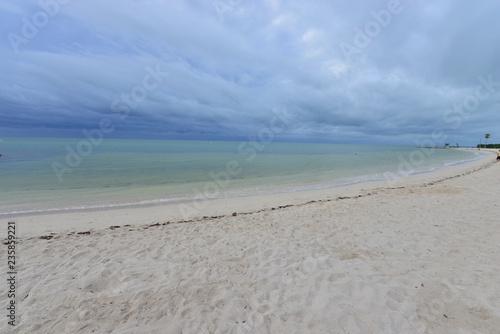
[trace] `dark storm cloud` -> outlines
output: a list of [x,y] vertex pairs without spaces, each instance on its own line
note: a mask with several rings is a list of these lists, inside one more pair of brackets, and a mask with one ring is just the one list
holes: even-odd
[[[284,107],[294,118],[280,135],[283,140],[398,143],[413,144],[431,135],[433,131],[444,131],[449,141],[473,145],[483,133],[499,134],[500,71],[497,60],[500,55],[499,3],[491,1],[470,2],[466,1],[278,1],[121,1],[119,7],[95,1],[44,0],[0,3],[2,41],[0,47],[3,57],[0,63],[0,135],[26,135],[81,136],[81,130],[96,127],[104,116],[112,118],[117,129],[111,136],[196,139],[243,139],[255,134],[269,123],[274,109]],[[471,104],[468,111],[456,104],[473,103],[478,85],[483,85],[476,105]],[[489,87],[484,87],[483,80],[490,81]]]

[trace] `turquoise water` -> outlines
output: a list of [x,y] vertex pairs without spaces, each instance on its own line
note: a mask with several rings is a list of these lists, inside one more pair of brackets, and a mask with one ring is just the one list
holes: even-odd
[[184,141],[158,140],[127,140],[111,139],[90,141],[79,139],[29,138],[4,138],[0,143],[0,216],[14,215],[19,213],[85,209],[170,202],[182,202],[201,197],[227,197],[322,188],[430,171],[477,158],[477,152],[454,150],[439,150],[419,149],[411,146],[336,144]]

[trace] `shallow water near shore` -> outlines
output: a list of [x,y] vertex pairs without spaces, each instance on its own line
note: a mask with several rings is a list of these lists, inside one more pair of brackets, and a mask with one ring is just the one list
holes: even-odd
[[95,145],[82,139],[54,138],[4,138],[1,144],[0,173],[1,186],[0,199],[0,216],[6,217],[21,214],[147,205],[172,202],[187,202],[199,197],[219,198],[318,189],[375,180],[381,180],[430,171],[480,158],[481,152],[446,149],[423,149],[412,146],[345,144],[258,142],[243,142],[106,139]]

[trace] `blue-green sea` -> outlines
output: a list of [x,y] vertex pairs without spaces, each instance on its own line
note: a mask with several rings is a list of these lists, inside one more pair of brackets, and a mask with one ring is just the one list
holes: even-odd
[[316,189],[425,172],[480,158],[478,152],[446,149],[425,149],[412,146],[382,145],[258,142],[148,140],[128,139],[8,138],[3,138],[0,147],[0,218],[22,214],[105,208],[173,202],[187,202],[199,197],[219,198]]

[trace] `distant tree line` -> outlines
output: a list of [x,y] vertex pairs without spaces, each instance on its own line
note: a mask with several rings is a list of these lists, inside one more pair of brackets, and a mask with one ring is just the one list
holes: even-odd
[[487,142],[491,135],[488,133],[484,135],[485,139],[485,144],[481,144],[481,143],[477,145],[477,148],[500,148],[500,144],[487,144]]
[[478,143],[477,148],[500,148],[500,144],[486,144],[488,145],[483,144],[479,144]]

